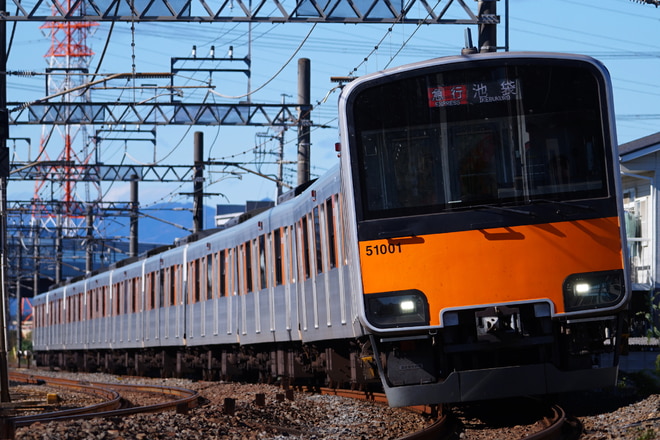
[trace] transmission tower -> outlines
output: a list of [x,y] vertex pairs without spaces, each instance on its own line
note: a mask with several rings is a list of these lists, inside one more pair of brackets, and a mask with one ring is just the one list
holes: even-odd
[[[75,168],[76,164],[88,165],[93,156],[88,147],[88,136],[84,125],[67,125],[58,126],[43,126],[42,131],[38,160],[55,160],[62,175],[58,176],[46,176],[44,180],[36,181],[33,203],[32,222],[36,224],[41,222],[41,226],[64,226],[64,230],[71,234],[76,234],[82,222],[87,220],[85,208],[90,201],[90,185],[100,192],[100,182],[78,182],[72,177],[78,174]],[[66,21],[64,22],[48,22],[40,27],[50,40],[50,47],[45,57],[48,62],[46,88],[46,96],[53,95],[80,86],[88,81],[89,66],[93,52],[87,44],[88,37],[93,29],[99,23]],[[71,15],[83,16],[85,3],[74,3],[70,0],[63,2],[56,2],[52,14],[65,10]],[[75,93],[65,93],[60,96],[63,103],[86,103],[90,101],[89,90]],[[55,186],[48,197],[61,201],[59,213],[45,207],[42,193],[47,184]],[[47,150],[48,145],[62,142],[56,157],[51,157]]]

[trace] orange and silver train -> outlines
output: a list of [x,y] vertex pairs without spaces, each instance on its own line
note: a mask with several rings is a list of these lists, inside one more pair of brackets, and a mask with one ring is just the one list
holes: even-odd
[[122,262],[102,271],[58,286],[34,299],[35,326],[33,341],[38,363],[78,369],[227,378],[249,376],[267,380],[305,381],[335,386],[369,387],[380,382],[393,406],[481,400],[525,394],[542,394],[614,385],[630,293],[610,83],[607,71],[599,62],[585,56],[541,53],[490,53],[436,59],[383,71],[354,80],[343,88],[339,104],[341,147],[339,165],[320,179],[283,197],[273,209],[238,218],[231,227],[190,237],[160,251]]

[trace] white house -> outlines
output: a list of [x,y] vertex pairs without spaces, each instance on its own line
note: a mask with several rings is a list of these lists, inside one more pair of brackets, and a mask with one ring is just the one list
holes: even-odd
[[660,189],[660,132],[618,146],[619,152],[626,222],[633,292],[631,308],[631,325],[638,330],[639,336],[643,336],[650,322],[637,313],[652,313],[654,326],[658,329],[660,317],[654,311],[658,309],[660,286],[658,276],[660,269],[658,231],[660,227],[660,218],[657,214]]

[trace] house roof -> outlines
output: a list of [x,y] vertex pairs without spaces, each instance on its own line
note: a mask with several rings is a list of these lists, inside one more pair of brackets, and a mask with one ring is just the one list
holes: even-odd
[[621,161],[625,162],[626,161],[635,159],[660,150],[660,132],[658,132],[653,134],[619,145],[619,154]]

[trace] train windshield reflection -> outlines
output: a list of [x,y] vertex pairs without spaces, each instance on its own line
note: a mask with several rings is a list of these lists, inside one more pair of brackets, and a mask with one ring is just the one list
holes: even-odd
[[[370,88],[362,92],[356,100],[355,123],[359,177],[364,215],[369,218],[430,213],[491,204],[513,206],[544,200],[574,200],[608,196],[608,190],[604,149],[603,117],[598,110],[602,99],[597,80],[590,71],[570,67],[526,65],[504,68],[446,72],[408,78]],[[375,106],[382,108],[378,113],[373,111]]]

